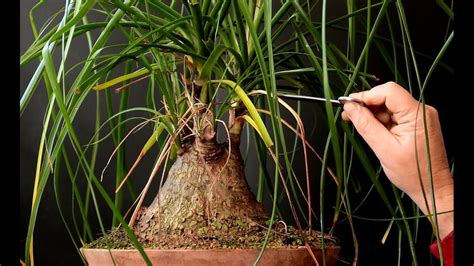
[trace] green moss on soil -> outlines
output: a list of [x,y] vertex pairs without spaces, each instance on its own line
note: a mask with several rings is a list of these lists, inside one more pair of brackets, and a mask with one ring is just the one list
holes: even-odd
[[[181,232],[175,232],[162,234],[159,241],[151,242],[138,239],[144,248],[175,249],[238,249],[261,248],[265,240],[267,230],[266,225],[245,222],[240,220],[235,220],[231,221],[214,221],[208,226],[199,228],[196,233],[190,234],[185,234]],[[320,247],[321,233],[317,231],[310,232],[307,230],[301,231],[280,221],[274,225],[266,248],[293,248],[304,246],[305,240],[311,247]],[[123,228],[119,227],[112,230],[110,232],[85,246],[87,248],[133,249],[134,247]],[[336,239],[331,237],[325,236],[325,246],[333,246],[337,245]]]

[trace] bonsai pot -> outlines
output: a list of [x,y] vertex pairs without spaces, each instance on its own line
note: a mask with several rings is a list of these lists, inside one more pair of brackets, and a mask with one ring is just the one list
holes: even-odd
[[[203,265],[224,265],[228,266],[235,265],[253,265],[261,249],[156,249],[144,249],[153,265],[194,265],[198,266]],[[137,249],[100,249],[82,248],[81,251],[89,265],[147,265]],[[285,265],[298,266],[317,265],[308,250],[304,247],[298,248],[267,248],[257,265]],[[326,266],[335,265],[340,250],[339,246],[325,247]],[[321,249],[313,248],[313,253],[316,257],[319,265],[323,265],[323,257]]]

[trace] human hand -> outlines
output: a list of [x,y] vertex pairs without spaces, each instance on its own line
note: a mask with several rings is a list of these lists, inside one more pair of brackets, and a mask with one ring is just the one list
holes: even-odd
[[[419,207],[422,212],[426,215],[433,213],[432,204],[431,182],[429,177],[426,140],[424,130],[422,105],[409,94],[405,89],[392,81],[375,87],[370,90],[351,94],[350,97],[361,99],[367,107],[358,104],[349,102],[344,105],[343,120],[352,121],[356,129],[372,149],[380,161],[386,175],[392,183],[407,194]],[[453,180],[449,167],[437,111],[433,107],[426,105],[426,120],[431,160],[431,168],[435,199],[437,212],[453,211]],[[441,239],[453,230],[453,213],[449,212],[445,214],[439,214],[438,221]],[[426,202],[423,193],[423,188],[426,196]],[[419,171],[417,164],[417,159],[419,163]]]

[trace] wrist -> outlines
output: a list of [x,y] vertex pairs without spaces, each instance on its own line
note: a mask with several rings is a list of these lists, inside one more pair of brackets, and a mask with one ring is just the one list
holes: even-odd
[[[439,214],[437,215],[437,219],[436,221],[438,225],[439,238],[442,240],[443,239],[451,232],[454,230],[454,214],[451,210],[450,212]],[[435,224],[433,224],[433,230],[437,229],[436,228]],[[436,234],[435,230],[433,234]]]
[[[431,189],[430,184],[424,184],[425,188],[426,201],[421,191],[419,194],[412,198],[419,207],[422,212],[426,215],[432,224],[435,230],[436,221],[438,225],[439,235],[441,239],[448,235],[454,228],[454,215],[453,211],[454,207],[454,192],[453,179],[449,169],[435,173],[437,174],[432,176],[436,181],[434,184],[434,193],[431,193]],[[433,198],[434,199],[437,216],[435,222]]]

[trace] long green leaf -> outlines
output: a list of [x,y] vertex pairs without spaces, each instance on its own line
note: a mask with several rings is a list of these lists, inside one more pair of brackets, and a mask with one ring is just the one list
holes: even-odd
[[263,121],[255,107],[255,106],[242,88],[234,82],[229,80],[212,80],[211,83],[222,83],[232,88],[245,105],[250,115],[255,123],[255,127],[258,131],[261,136],[267,147],[273,146],[273,142],[263,122]]

